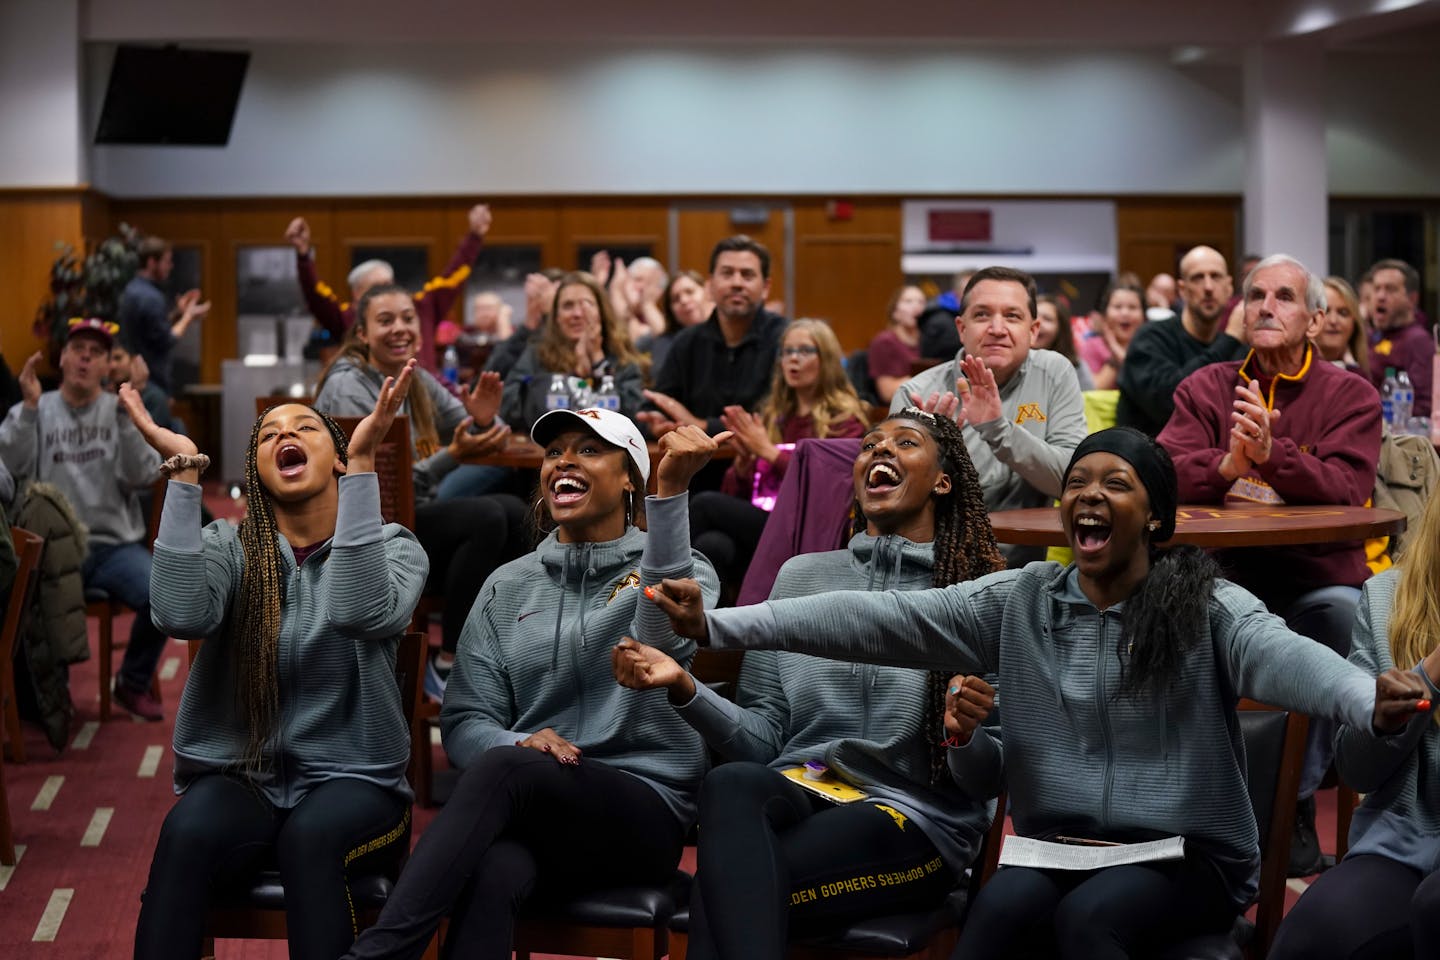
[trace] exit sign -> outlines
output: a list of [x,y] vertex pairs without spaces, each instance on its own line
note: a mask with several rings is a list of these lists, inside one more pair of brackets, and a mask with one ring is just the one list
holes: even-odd
[[928,238],[931,243],[968,243],[989,244],[993,241],[992,214],[989,209],[943,209],[928,211]]

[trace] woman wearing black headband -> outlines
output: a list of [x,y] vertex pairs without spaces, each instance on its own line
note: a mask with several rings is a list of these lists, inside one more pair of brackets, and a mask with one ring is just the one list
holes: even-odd
[[955,958],[1007,957],[1023,946],[1049,947],[1063,957],[1128,957],[1196,934],[1225,931],[1256,892],[1259,868],[1258,832],[1246,789],[1235,702],[1243,696],[1385,732],[1404,724],[1426,691],[1414,675],[1387,673],[1375,680],[1330,651],[1291,632],[1249,593],[1219,578],[1207,557],[1196,549],[1154,550],[1175,531],[1176,479],[1166,451],[1139,431],[1121,428],[1094,433],[1078,446],[1064,477],[1060,510],[1074,564],[1037,563],[935,590],[885,594],[833,593],[705,614],[691,598],[699,592],[682,581],[666,582],[656,598],[680,632],[722,647],[778,647],[820,656],[998,674],[1006,696],[1005,763],[1014,827],[1021,837],[1128,842],[1182,836],[1184,858],[1079,872],[1006,866],[986,886],[971,906]]

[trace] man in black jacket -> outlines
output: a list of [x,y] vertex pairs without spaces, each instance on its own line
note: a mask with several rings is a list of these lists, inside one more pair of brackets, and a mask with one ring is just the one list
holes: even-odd
[[1243,311],[1236,311],[1226,318],[1233,285],[1226,262],[1219,252],[1208,246],[1196,246],[1181,259],[1179,287],[1184,306],[1181,316],[1147,323],[1138,329],[1129,347],[1117,381],[1120,392],[1117,410],[1117,425],[1135,427],[1154,437],[1164,428],[1174,408],[1173,396],[1181,381],[1201,367],[1212,363],[1243,359],[1247,349],[1243,339]]
[[715,307],[707,321],[679,332],[646,397],[655,408],[637,415],[657,438],[685,423],[700,426],[712,435],[723,429],[719,417],[725,407],[734,404],[753,411],[769,388],[786,319],[762,308],[769,290],[770,256],[766,247],[743,234],[720,241],[711,254],[709,288]]

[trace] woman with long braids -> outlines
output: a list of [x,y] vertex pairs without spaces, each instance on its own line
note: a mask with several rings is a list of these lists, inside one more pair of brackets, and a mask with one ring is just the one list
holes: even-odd
[[[1440,782],[1440,727],[1435,713],[1419,713],[1394,737],[1378,738],[1362,726],[1341,726],[1336,739],[1335,765],[1344,783],[1365,794],[1351,824],[1348,852],[1342,861],[1318,877],[1284,919],[1269,955],[1277,960],[1402,960],[1434,957],[1440,941]],[[1349,660],[1369,674],[1383,677],[1397,667],[1425,686],[1427,699],[1440,698],[1440,495],[1431,495],[1415,535],[1409,538],[1398,565],[1366,582],[1357,611]]]
[[997,673],[1004,696],[1005,777],[1015,830],[1021,837],[1122,842],[1182,836],[1184,857],[1084,871],[1005,867],[983,887],[967,915],[953,958],[1007,957],[1026,947],[1089,960],[1145,954],[1196,934],[1226,931],[1257,890],[1260,856],[1257,827],[1246,788],[1236,700],[1240,695],[1312,715],[1332,715],[1362,730],[1389,732],[1404,726],[1429,688],[1414,675],[1389,671],[1376,680],[1324,647],[1292,632],[1248,592],[1217,577],[1213,562],[1196,548],[1153,549],[1175,533],[1177,484],[1171,459],[1154,440],[1128,427],[1092,433],[1078,445],[1063,477],[1060,518],[1075,560],[1070,566],[1041,562],[928,591],[831,593],[706,613],[693,601],[694,587],[671,580],[652,593],[680,632],[722,648],[779,648],[821,656],[900,665]]
[[393,670],[398,642],[409,622],[427,572],[427,557],[408,530],[382,523],[374,455],[411,382],[413,360],[394,378],[386,378],[371,414],[357,426],[350,444],[334,422],[303,404],[274,405],[255,421],[246,455],[249,512],[238,528],[219,520],[201,530],[199,475],[208,461],[190,439],[155,424],[134,389],[123,386],[120,399],[147,441],[160,452],[169,484],[154,552],[151,593],[155,624],[174,637],[203,641],[189,674],[174,727],[175,788],[180,797],[165,819],[153,858],[136,933],[135,956],[141,960],[199,957],[207,904],[215,892],[245,884],[268,862],[277,862],[285,888],[290,957],[334,960],[356,937],[346,877],[396,865],[408,843],[411,793],[405,779],[411,743]]
[[[496,417],[502,397],[499,374],[482,373],[473,387],[458,400],[424,368],[415,369],[413,385],[399,412],[410,417],[415,505],[415,533],[430,559],[431,578],[426,592],[442,596],[442,649],[431,661],[425,679],[425,692],[434,700],[442,699],[459,634],[485,579],[496,567],[526,550],[525,504],[509,493],[444,496],[445,483],[462,472],[507,472],[484,465],[462,464],[463,459],[496,450],[505,444],[510,428]],[[333,416],[362,416],[373,407],[385,378],[396,374],[423,350],[418,316],[411,294],[396,284],[372,286],[360,299],[355,324],[347,335],[345,346],[322,377],[314,407]]]
[[536,509],[549,532],[533,552],[493,573],[466,623],[440,719],[445,749],[462,775],[443,811],[425,831],[378,920],[353,946],[348,958],[419,958],[445,914],[451,917],[442,956],[472,960],[509,960],[515,916],[536,888],[561,895],[598,887],[668,883],[678,862],[706,759],[700,739],[668,707],[663,694],[626,691],[613,682],[610,650],[626,634],[638,636],[686,663],[695,644],[674,634],[662,612],[640,600],[641,590],[668,576],[697,576],[707,605],[719,589],[708,563],[689,548],[686,519],[688,483],[726,435],[713,439],[691,425],[662,437],[655,497],[644,497],[652,460],[636,423],[614,410],[551,411],[536,421],[531,434],[544,450]]
[[[986,732],[971,733],[988,712],[990,687],[979,677],[954,678],[951,710],[968,723],[947,750],[943,728],[949,674],[915,669],[844,664],[793,653],[756,651],[744,657],[736,704],[719,697],[662,652],[628,639],[615,650],[616,679],[638,690],[665,689],[672,705],[727,762],[709,773],[701,790],[698,887],[692,897],[691,958],[784,958],[790,932],[814,933],[839,920],[929,909],[943,900],[972,861],[990,816],[986,803],[999,789],[1000,754]],[[771,598],[804,596],[839,587],[863,590],[914,590],[972,579],[1004,568],[960,428],[953,420],[909,408],[883,421],[864,436],[853,469],[858,528],[847,549],[792,557],[779,572]],[[865,801],[838,805],[807,792],[779,771],[822,762],[837,779],[865,794]],[[883,885],[835,883],[880,874],[895,879]]]

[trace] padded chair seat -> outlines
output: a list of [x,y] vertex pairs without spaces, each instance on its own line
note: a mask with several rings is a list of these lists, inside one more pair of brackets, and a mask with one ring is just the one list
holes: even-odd
[[[247,891],[214,903],[216,909],[253,908],[269,910],[284,910],[284,890],[278,871],[263,871]],[[355,907],[360,910],[377,910],[384,906],[393,889],[393,882],[382,874],[359,876],[351,881],[351,894]]]
[[637,886],[606,889],[580,895],[567,901],[543,902],[543,915],[531,918],[583,926],[665,928],[679,909],[688,911],[688,897],[691,878],[688,873],[678,870],[667,887],[651,887]]
[[94,587],[86,587],[84,590],[84,601],[88,604],[109,602],[111,598],[109,592],[102,589]]
[[[858,921],[845,928],[814,938],[797,938],[796,942],[808,946],[881,956],[905,956],[925,948],[938,932],[958,923],[963,916],[967,903],[967,890],[962,889],[952,892],[940,906],[930,911],[884,916]],[[670,928],[676,932],[689,932],[689,910],[688,905],[671,917]]]

